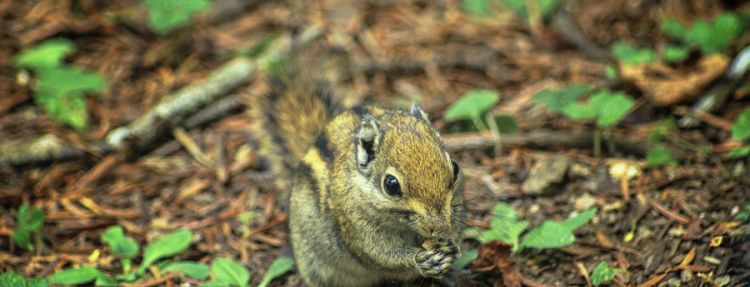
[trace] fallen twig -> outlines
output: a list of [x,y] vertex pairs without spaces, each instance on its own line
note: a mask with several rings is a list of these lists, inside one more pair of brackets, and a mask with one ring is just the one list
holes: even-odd
[[[102,155],[117,151],[141,150],[150,147],[161,135],[169,133],[170,129],[183,123],[191,115],[202,108],[221,99],[230,91],[249,81],[258,71],[264,69],[271,59],[288,55],[316,40],[323,33],[316,27],[309,27],[301,32],[295,39],[288,38],[280,39],[274,47],[270,48],[267,54],[256,61],[243,57],[235,58],[217,69],[202,81],[184,88],[164,98],[150,110],[129,124],[115,129],[109,132],[104,142],[93,143],[86,150],[69,145],[54,135],[47,134],[31,141],[16,141],[0,143],[0,165],[7,164],[15,165],[32,164],[49,161],[60,161],[81,158],[93,153]],[[191,124],[199,124],[206,119],[197,118],[192,120]],[[235,103],[228,101],[230,110],[235,107]],[[222,109],[212,105],[212,109]]]

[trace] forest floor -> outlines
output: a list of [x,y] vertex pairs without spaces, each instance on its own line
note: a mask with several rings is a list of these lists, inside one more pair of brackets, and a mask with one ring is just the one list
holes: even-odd
[[[63,268],[91,264],[91,254],[99,249],[103,254],[95,263],[102,270],[115,272],[121,268],[99,239],[107,227],[118,224],[142,245],[177,228],[189,228],[196,236],[191,247],[177,258],[208,262],[217,257],[230,257],[249,268],[253,285],[258,283],[276,257],[290,254],[288,246],[286,193],[275,189],[258,153],[251,118],[241,107],[229,110],[214,121],[195,126],[168,129],[146,148],[110,153],[98,151],[91,143],[100,142],[115,128],[129,124],[174,91],[197,82],[234,57],[278,35],[291,34],[313,24],[323,27],[323,46],[343,51],[352,62],[351,87],[353,98],[390,107],[418,100],[451,146],[453,157],[464,169],[469,226],[488,229],[493,207],[499,202],[509,203],[532,228],[547,219],[561,220],[595,206],[599,211],[591,222],[576,230],[576,242],[566,247],[541,250],[527,248],[507,256],[508,247],[466,239],[464,250],[479,248],[479,259],[460,272],[459,286],[505,286],[498,265],[513,264],[507,270],[525,286],[591,286],[590,272],[602,261],[621,270],[612,282],[612,286],[741,286],[750,286],[750,223],[735,218],[750,201],[750,178],[746,160],[728,160],[716,153],[730,149],[730,125],[750,100],[747,87],[736,91],[725,106],[694,129],[669,129],[670,142],[678,144],[675,165],[647,168],[644,148],[624,149],[617,142],[645,143],[654,128],[664,126],[664,119],[678,119],[696,98],[661,106],[639,85],[607,78],[608,67],[616,66],[607,47],[618,41],[654,46],[665,41],[658,29],[660,18],[667,16],[685,21],[710,17],[722,11],[750,11],[742,1],[715,1],[704,6],[686,1],[580,1],[566,14],[557,15],[575,26],[585,40],[576,43],[558,21],[527,21],[512,12],[496,10],[492,17],[476,18],[463,11],[459,1],[381,1],[302,3],[308,1],[215,1],[213,9],[186,26],[162,36],[147,29],[140,1],[0,1],[0,144],[11,141],[30,142],[48,133],[89,154],[69,160],[0,165],[0,272],[11,271],[33,278],[46,277]],[[76,47],[67,62],[104,75],[108,85],[101,94],[88,97],[89,127],[80,132],[51,119],[34,101],[31,87],[19,83],[19,69],[13,66],[13,55],[48,38],[70,38]],[[523,141],[531,133],[590,135],[594,125],[572,121],[541,109],[531,98],[541,90],[580,84],[625,91],[636,99],[634,110],[614,129],[598,158],[588,141]],[[469,91],[479,89],[496,90],[502,98],[492,112],[513,117],[519,128],[498,151],[492,141],[472,142],[489,134],[462,130],[442,117],[448,106]],[[12,242],[18,207],[24,202],[42,209],[46,217],[37,248],[30,253]],[[563,157],[566,171],[549,187],[538,193],[527,192],[522,185],[539,170],[532,168],[537,162]],[[639,168],[632,179],[616,179],[609,170],[620,163]],[[293,272],[273,282],[273,286],[301,286],[300,276]],[[193,282],[188,278],[156,281],[147,277],[137,282],[141,286]],[[750,39],[747,32],[726,56],[728,62]],[[250,81],[230,92],[247,95],[257,83]],[[681,73],[695,68],[690,63],[674,67]],[[705,93],[705,85],[694,87],[695,97]]]

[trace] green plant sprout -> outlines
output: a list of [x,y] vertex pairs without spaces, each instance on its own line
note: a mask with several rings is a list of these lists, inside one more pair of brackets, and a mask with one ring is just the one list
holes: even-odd
[[575,103],[583,96],[593,92],[594,88],[588,85],[574,85],[560,89],[545,89],[535,95],[532,99],[535,104],[540,104],[557,113],[562,114],[566,106],[570,104]]
[[87,128],[88,122],[87,105],[85,99],[85,94],[95,92],[103,92],[105,85],[105,81],[101,75],[76,67],[68,66],[62,62],[63,58],[73,51],[73,44],[69,40],[61,39],[55,39],[46,41],[35,46],[27,48],[14,57],[14,66],[34,71],[37,79],[36,84],[32,86],[34,93],[34,100],[51,116],[58,121],[80,130]]
[[24,203],[19,208],[16,215],[17,227],[12,236],[13,239],[17,246],[29,251],[33,250],[35,245],[32,242],[32,234],[38,247],[42,244],[40,231],[44,222],[44,214],[42,210],[36,207],[30,207]]
[[[750,108],[745,108],[739,115],[733,124],[731,130],[732,134],[732,138],[738,141],[747,143],[750,139]],[[747,157],[750,153],[750,145],[746,145],[739,147],[732,150],[726,156],[731,159],[737,159]]]
[[744,207],[744,209],[735,215],[735,217],[737,220],[744,221],[748,221],[746,220],[750,219],[750,204],[746,204]]
[[182,26],[191,20],[194,15],[209,9],[211,4],[210,0],[145,0],[143,1],[148,11],[148,23],[150,28],[155,32],[159,34],[166,34]]
[[479,254],[477,250],[475,249],[472,249],[468,250],[462,251],[461,255],[457,261],[455,263],[453,269],[455,270],[459,270],[463,269],[476,259],[478,258]]
[[112,254],[120,258],[120,260],[123,270],[123,274],[128,274],[131,272],[132,262],[131,260],[138,254],[139,247],[136,241],[130,237],[124,236],[123,228],[120,226],[111,226],[102,235],[101,240],[107,243]]
[[[11,286],[27,286],[38,287],[47,286],[47,281],[51,284],[68,285],[78,285],[94,283],[95,286],[121,286],[125,282],[132,282],[143,276],[149,267],[156,266],[163,274],[178,273],[197,280],[207,280],[201,286],[225,287],[234,286],[249,286],[250,274],[243,265],[227,258],[215,258],[209,265],[193,261],[158,262],[162,259],[180,254],[190,246],[192,239],[192,232],[187,229],[179,229],[157,239],[150,244],[146,246],[140,266],[135,272],[131,271],[132,260],[138,253],[139,248],[136,241],[125,235],[122,226],[111,226],[102,235],[102,241],[106,243],[113,255],[118,256],[123,267],[123,273],[115,276],[110,276],[93,266],[84,266],[64,269],[51,275],[46,279],[37,279],[27,280],[21,276],[11,272],[0,275],[0,287],[4,287],[3,280],[10,282],[22,282]],[[272,280],[286,273],[293,268],[294,262],[292,258],[283,256],[276,259],[269,268],[259,286],[264,287],[268,286]],[[28,283],[38,285],[19,285]]]
[[230,259],[224,258],[215,258],[210,265],[210,276],[213,279],[202,286],[236,286],[243,287],[248,286],[250,278],[249,273],[245,267],[238,263]]
[[0,275],[0,287],[47,287],[48,285],[47,280],[42,278],[34,279],[28,279],[16,273],[12,272],[6,272],[1,274]]
[[618,60],[624,64],[633,65],[637,65],[650,63],[654,62],[656,58],[655,53],[653,49],[647,48],[638,48],[634,47],[629,44],[622,42],[616,42],[612,47],[612,53]]
[[668,164],[674,166],[677,164],[671,152],[663,145],[656,145],[655,147],[651,148],[647,151],[646,158],[647,164],[654,167],[667,165]]
[[497,92],[489,90],[472,90],[463,95],[462,97],[449,106],[444,115],[446,121],[450,122],[454,122],[462,120],[467,120],[472,121],[479,130],[486,130],[488,126],[483,122],[484,114],[486,113],[499,102],[500,98],[499,94]]
[[520,17],[527,19],[533,14],[532,11],[536,11],[540,15],[542,19],[547,20],[556,10],[560,6],[561,2],[560,0],[536,0],[532,1],[522,0],[464,0],[462,4],[464,10],[473,15],[483,17],[491,16],[493,11],[502,7],[508,9]]
[[598,286],[604,283],[612,281],[617,273],[624,270],[609,267],[605,261],[601,261],[597,266],[592,272],[591,277],[591,282],[594,286]]
[[273,279],[277,278],[291,270],[294,265],[294,260],[290,257],[283,256],[279,257],[272,263],[258,287],[267,287]]
[[[738,39],[744,30],[745,25],[737,14],[729,12],[725,12],[718,15],[710,21],[702,20],[697,20],[688,28],[678,21],[674,19],[663,19],[660,23],[660,27],[663,33],[672,38],[689,47],[698,47],[702,54],[706,55],[725,52],[732,43],[733,40]],[[681,49],[687,50],[687,48],[678,47]]]
[[444,117],[447,122],[471,121],[478,130],[486,130],[488,125],[492,125],[493,123],[497,126],[499,133],[509,134],[517,132],[517,125],[511,116],[503,115],[492,115],[488,112],[499,102],[500,97],[497,92],[489,90],[472,90],[463,95],[462,97],[450,105],[445,112]]
[[478,241],[483,244],[495,240],[503,242],[512,245],[512,252],[518,252],[527,247],[539,249],[545,249],[565,247],[575,242],[574,230],[582,226],[592,219],[596,214],[597,208],[592,208],[561,222],[549,220],[545,220],[537,227],[527,232],[525,236],[521,240],[521,236],[528,226],[528,221],[518,220],[515,210],[506,203],[499,203],[495,205],[490,223],[490,229],[482,231],[475,231],[471,230],[467,233],[474,233]]

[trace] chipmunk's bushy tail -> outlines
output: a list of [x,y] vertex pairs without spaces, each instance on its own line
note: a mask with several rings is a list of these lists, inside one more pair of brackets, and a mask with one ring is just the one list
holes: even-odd
[[269,87],[268,92],[256,96],[251,112],[256,126],[255,130],[261,135],[261,153],[266,156],[273,172],[287,180],[291,170],[300,162],[328,122],[343,109],[341,95],[336,95],[334,91],[338,80],[339,62],[332,58],[323,59],[301,55],[286,60],[280,73],[266,77]]

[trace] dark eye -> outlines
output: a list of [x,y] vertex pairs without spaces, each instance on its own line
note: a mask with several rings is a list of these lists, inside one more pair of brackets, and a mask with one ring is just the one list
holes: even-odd
[[389,174],[384,177],[383,183],[383,187],[388,195],[396,197],[401,197],[402,193],[398,179],[394,176]]
[[457,178],[460,170],[458,164],[454,161],[452,161],[453,175],[454,182]]

